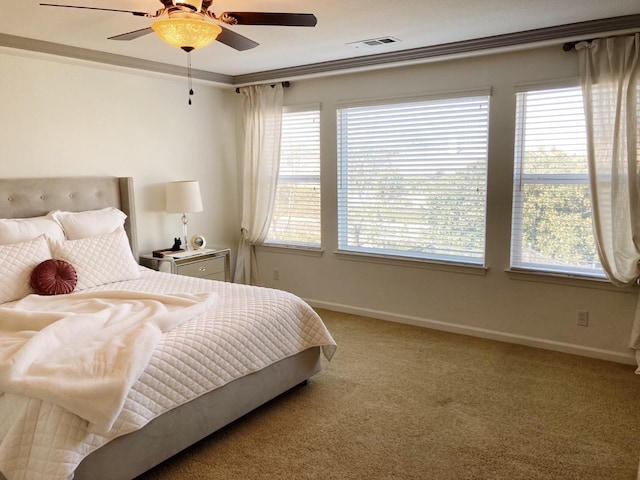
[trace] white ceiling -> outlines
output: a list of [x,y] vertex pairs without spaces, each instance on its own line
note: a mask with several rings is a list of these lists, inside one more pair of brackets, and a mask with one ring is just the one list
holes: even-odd
[[[192,53],[193,69],[227,76],[231,79],[275,70],[354,58],[409,50],[493,36],[614,17],[640,14],[640,0],[320,0],[214,0],[211,10],[218,14],[227,11],[258,11],[312,13],[319,19],[316,27],[231,26],[229,28],[260,43],[255,49],[240,52],[218,42]],[[182,67],[186,64],[185,53],[166,45],[153,33],[131,41],[112,41],[108,37],[150,26],[153,20],[124,13],[45,7],[33,0],[0,0],[0,45],[20,45],[24,38]],[[51,3],[154,12],[163,6],[158,0],[46,0]],[[398,43],[365,48],[355,48],[348,43],[388,36],[400,39]]]

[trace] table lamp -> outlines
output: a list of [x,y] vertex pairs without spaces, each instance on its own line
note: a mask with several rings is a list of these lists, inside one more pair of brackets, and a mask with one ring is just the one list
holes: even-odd
[[170,182],[166,184],[166,213],[182,213],[183,235],[183,248],[186,250],[191,250],[190,242],[188,241],[187,226],[188,221],[186,213],[201,212],[203,208],[200,191],[199,182],[194,180],[182,181]]

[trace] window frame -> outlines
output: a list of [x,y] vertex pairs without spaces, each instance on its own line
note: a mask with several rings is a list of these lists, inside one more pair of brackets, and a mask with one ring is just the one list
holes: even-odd
[[[566,264],[558,265],[522,261],[523,232],[525,219],[520,205],[524,205],[525,200],[524,185],[581,185],[589,188],[590,179],[588,173],[524,173],[525,163],[525,149],[526,113],[521,111],[527,107],[520,99],[525,95],[532,93],[550,92],[564,90],[580,91],[580,86],[575,83],[565,83],[561,84],[529,85],[520,89],[516,90],[515,131],[514,140],[514,172],[512,194],[511,230],[509,267],[508,271],[514,273],[534,274],[586,280],[608,281],[603,270]],[[517,238],[515,232],[520,232]]]
[[[283,117],[288,114],[312,112],[317,114],[317,139],[318,155],[317,159],[318,175],[300,174],[288,174],[283,175],[279,167],[279,171],[276,189],[282,184],[312,184],[317,185],[321,196],[321,172],[322,168],[321,155],[321,130],[320,126],[321,118],[321,105],[317,103],[301,105],[284,106],[282,111]],[[298,242],[291,240],[280,240],[269,238],[269,232],[262,245],[263,247],[316,252],[322,251],[322,204],[321,197],[318,206],[318,211],[319,215],[318,219],[319,233],[320,237],[318,243]],[[278,191],[276,191],[276,202]],[[268,229],[271,230],[271,224]]]
[[[413,265],[432,265],[437,269],[448,270],[453,267],[458,271],[466,273],[482,274],[486,272],[486,257],[488,186],[488,169],[491,94],[491,88],[439,93],[430,95],[390,98],[367,101],[349,102],[336,105],[337,159],[338,182],[337,187],[338,206],[337,219],[338,247],[336,253],[341,258],[350,258],[361,261],[370,261],[378,262]],[[462,99],[472,99],[485,96],[486,114],[483,125],[484,130],[483,151],[483,177],[482,222],[483,226],[481,258],[474,258],[451,255],[416,255],[411,252],[398,252],[381,249],[359,248],[350,248],[341,240],[345,238],[348,227],[345,218],[347,214],[340,211],[345,204],[345,180],[347,176],[347,162],[345,162],[343,141],[344,129],[340,117],[342,111],[351,108],[396,106],[400,107],[405,104],[435,101],[454,101]]]

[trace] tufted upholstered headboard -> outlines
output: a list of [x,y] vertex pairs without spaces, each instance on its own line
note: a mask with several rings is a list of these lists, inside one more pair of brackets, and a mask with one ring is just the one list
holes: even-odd
[[86,177],[79,176],[75,177],[23,178],[0,178],[0,218],[24,218],[45,215],[51,210],[80,211],[98,209],[112,206],[120,209],[126,214],[125,229],[129,238],[134,258],[138,259],[137,238],[133,182],[132,177]]

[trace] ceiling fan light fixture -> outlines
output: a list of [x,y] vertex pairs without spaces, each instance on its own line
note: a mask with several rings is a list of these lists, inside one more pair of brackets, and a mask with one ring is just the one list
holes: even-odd
[[200,19],[186,18],[176,18],[172,18],[155,21],[151,26],[157,35],[164,41],[170,45],[188,51],[204,47],[212,43],[222,31],[221,27],[215,24]]

